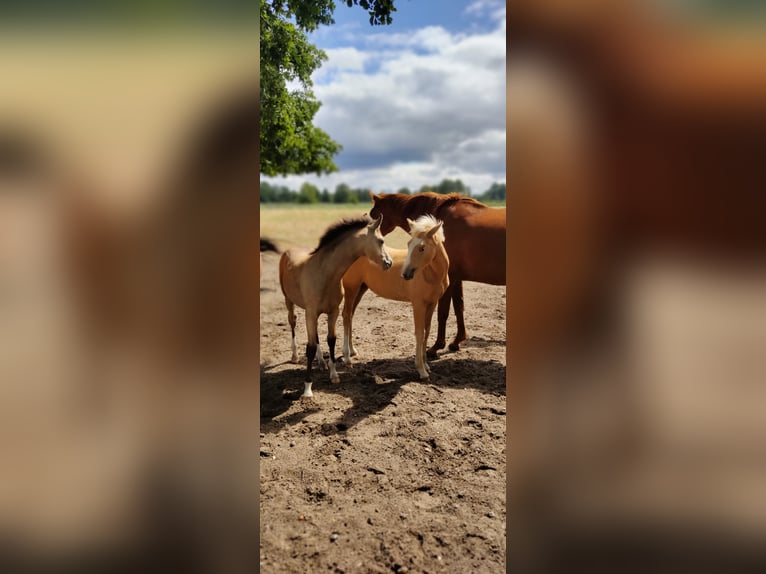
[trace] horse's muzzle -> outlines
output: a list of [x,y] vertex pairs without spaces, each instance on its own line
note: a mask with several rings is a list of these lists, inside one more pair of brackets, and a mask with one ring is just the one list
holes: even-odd
[[402,277],[406,280],[411,280],[414,276],[415,270],[416,269],[412,268],[402,272]]
[[391,259],[389,258],[387,258],[383,260],[383,264],[382,266],[384,270],[387,270],[391,268],[393,263]]

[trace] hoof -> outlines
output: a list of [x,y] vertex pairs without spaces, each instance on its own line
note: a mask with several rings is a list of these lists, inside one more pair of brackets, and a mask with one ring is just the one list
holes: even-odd
[[430,381],[430,377],[427,373],[424,377],[424,375],[420,375],[420,380],[423,381]]
[[340,377],[333,377],[335,378],[331,378],[331,383],[335,384],[339,384],[340,382]]
[[453,352],[459,351],[460,349],[459,344],[453,343],[451,343],[448,347],[449,350]]
[[297,355],[291,357],[290,362],[294,364],[298,364],[299,363],[299,359]]
[[313,394],[309,395],[305,395],[305,394],[300,397],[301,402],[312,402],[314,401]]

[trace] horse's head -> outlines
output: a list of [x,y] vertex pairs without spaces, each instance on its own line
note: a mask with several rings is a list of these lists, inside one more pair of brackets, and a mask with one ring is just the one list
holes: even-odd
[[370,191],[370,196],[373,206],[369,213],[370,217],[374,219],[385,216],[384,221],[380,228],[381,235],[386,235],[390,233],[398,226],[407,229],[406,225],[393,200],[396,194],[381,194],[377,195]]
[[379,216],[370,223],[366,228],[365,243],[365,255],[373,262],[380,265],[384,270],[388,270],[392,265],[392,260],[386,248],[383,237],[381,234],[380,229],[383,217]]
[[435,257],[444,239],[444,233],[442,228],[443,222],[436,220],[432,215],[424,215],[414,221],[407,219],[410,230],[411,238],[408,243],[408,253],[402,271],[402,276],[406,281],[413,278],[416,270],[428,266]]

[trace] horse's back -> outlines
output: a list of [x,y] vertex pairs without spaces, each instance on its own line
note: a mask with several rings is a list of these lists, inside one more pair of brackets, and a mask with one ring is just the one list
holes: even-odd
[[378,296],[388,299],[402,301],[409,301],[408,286],[401,274],[407,255],[407,249],[388,248],[388,252],[393,262],[392,267],[385,271],[378,265],[369,260],[366,256],[360,257],[349,269],[343,279],[343,286],[347,289],[355,288],[363,283]]

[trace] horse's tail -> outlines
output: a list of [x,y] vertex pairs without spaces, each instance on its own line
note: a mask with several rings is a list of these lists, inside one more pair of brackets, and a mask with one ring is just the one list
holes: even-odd
[[279,254],[280,251],[274,242],[266,238],[260,238],[260,252],[269,251]]

